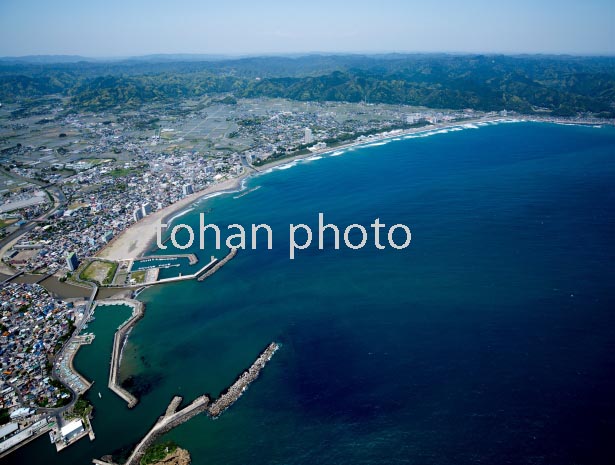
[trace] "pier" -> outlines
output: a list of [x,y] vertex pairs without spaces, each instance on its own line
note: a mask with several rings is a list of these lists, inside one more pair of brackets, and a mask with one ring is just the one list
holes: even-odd
[[230,387],[215,401],[209,406],[208,411],[209,415],[213,418],[217,418],[221,414],[235,402],[236,402],[251,383],[257,379],[261,371],[279,348],[278,343],[272,342],[258,357],[248,370],[244,371]]
[[119,327],[115,334],[113,344],[110,366],[110,370],[108,387],[121,398],[127,402],[129,408],[133,408],[138,402],[137,398],[118,384],[118,377],[123,347],[129,332],[139,319],[143,318],[144,310],[144,305],[142,302],[130,299],[111,299],[103,301],[97,303],[98,306],[109,305],[127,305],[133,308],[132,316]]
[[[158,438],[172,429],[180,425],[206,410],[209,403],[209,399],[206,395],[202,395],[180,411],[176,411],[181,402],[183,397],[175,396],[167,408],[165,414],[160,417],[149,431],[137,445],[125,463],[125,465],[138,465],[147,450]],[[92,462],[98,465],[113,465],[113,463],[95,459]]]
[[201,274],[207,271],[207,270],[215,268],[215,265],[219,263],[218,259],[212,256],[211,261],[193,274],[174,277],[168,278],[159,279],[154,282],[147,283],[148,285],[155,284],[160,284],[179,281],[186,280],[195,279]]
[[[147,265],[137,270],[136,271],[146,273],[143,282],[131,284],[118,284],[106,286],[104,288],[120,289],[133,288],[137,285],[147,286],[196,279],[201,281],[211,276],[229,261],[236,256],[238,249],[232,248],[226,257],[220,260],[212,256],[210,262],[206,264],[194,273],[159,279],[160,269],[178,266],[180,264],[157,264],[163,260],[172,260],[182,258],[188,258],[191,266],[199,262],[198,257],[194,254],[190,254],[166,256],[150,256],[138,260],[140,261],[145,260],[145,263],[151,261],[151,265]],[[132,270],[135,261],[130,261],[126,269],[129,277],[136,270]]]
[[[217,418],[235,402],[239,399],[251,383],[257,379],[261,371],[279,348],[278,343],[272,342],[260,354],[250,368],[240,374],[235,382],[221,394],[219,398],[211,404],[208,395],[203,395],[197,398],[190,404],[181,410],[177,410],[183,400],[181,396],[174,396],[165,412],[132,451],[124,465],[138,465],[147,450],[159,437],[204,411],[212,418]],[[108,460],[93,459],[93,463],[97,465],[116,465],[108,455]]]
[[139,259],[140,262],[145,261],[149,259],[164,260],[171,260],[179,258],[187,258],[189,261],[189,265],[194,265],[198,263],[198,257],[193,253],[188,254],[182,254],[166,255],[162,255],[144,256]]
[[206,279],[215,273],[223,266],[236,256],[238,249],[234,247],[225,258],[217,262],[214,266],[207,270],[204,268],[195,274],[197,277],[200,273],[202,275],[198,277],[198,281],[202,281]]
[[[193,253],[189,254],[160,255],[150,255],[141,257],[137,259],[130,260],[129,265],[127,269],[128,272],[133,271],[132,268],[135,262],[139,262],[139,264],[151,262],[153,267],[157,267],[156,262],[167,261],[173,261],[184,258],[188,259],[190,267],[198,263],[198,257]],[[143,267],[138,270],[144,270],[149,267]]]

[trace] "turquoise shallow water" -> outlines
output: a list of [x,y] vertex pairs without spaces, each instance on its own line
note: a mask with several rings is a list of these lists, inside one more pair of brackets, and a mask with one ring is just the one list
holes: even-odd
[[[216,395],[274,339],[283,346],[245,395],[217,421],[199,416],[168,435],[192,453],[194,464],[365,464],[388,463],[446,464],[485,463],[582,464],[612,463],[613,453],[609,444],[615,432],[615,271],[615,129],[519,123],[459,131],[358,149],[252,178],[247,187],[262,187],[240,198],[227,195],[206,200],[180,220],[198,228],[198,212],[212,208],[206,219],[223,227],[230,223],[268,223],[274,231],[273,250],[243,251],[212,278],[151,288],[140,296],[146,303],[146,315],[132,331],[122,366],[123,377],[131,375],[142,402],[132,412],[111,398],[97,413],[95,443],[81,442],[57,457],[45,437],[7,459],[7,463],[85,463],[134,443],[163,411],[174,393],[191,399],[205,391]],[[342,228],[353,222],[368,226],[378,216],[384,224],[403,223],[412,229],[412,243],[406,250],[333,250],[330,236],[322,252],[314,245],[288,260],[288,224],[307,223],[316,231],[318,211]],[[204,261],[213,252],[195,250]]]

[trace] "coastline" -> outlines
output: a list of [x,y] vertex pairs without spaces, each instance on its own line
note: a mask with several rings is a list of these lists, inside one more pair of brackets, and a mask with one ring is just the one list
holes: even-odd
[[[264,171],[271,166],[278,166],[286,164],[291,164],[295,162],[295,160],[307,157],[313,157],[313,154],[307,154],[302,157],[295,157],[291,160],[287,159],[281,160],[280,159],[277,165],[272,164],[266,165],[263,170]],[[247,188],[240,192],[245,192],[250,191],[250,187],[262,183],[262,180],[256,180],[253,182],[249,182],[248,190]],[[379,158],[377,157],[372,157],[371,151],[365,150],[361,156],[367,159],[372,158]],[[352,149],[346,149],[350,151],[346,154],[349,158],[353,158],[353,155],[361,153],[361,150],[357,150],[356,152],[351,152]],[[341,151],[345,149],[338,147],[335,149],[330,149],[325,152],[332,152],[335,150]],[[550,122],[549,123],[555,124],[570,125],[565,123],[556,123]],[[519,128],[518,133],[523,131],[525,129]],[[253,173],[249,174],[258,176],[258,173]],[[203,207],[207,207],[207,203],[205,201]],[[345,163],[338,164],[345,167]],[[432,132],[438,131],[435,129],[431,129]],[[523,126],[530,127],[530,125],[520,125]],[[431,143],[430,142],[426,142],[426,145]],[[395,147],[394,146],[391,142],[391,147]],[[534,121],[537,122],[544,122],[542,121]],[[396,139],[400,136],[395,136]],[[532,121],[530,120],[523,120],[526,121]],[[503,123],[502,126],[506,126]],[[366,141],[365,144],[369,144]],[[372,144],[374,142],[368,142]],[[301,162],[297,164],[303,164]],[[190,209],[190,206],[186,207]],[[187,210],[181,210],[182,212]],[[341,174],[344,175],[343,171]],[[177,204],[173,204],[174,206]]]
[[233,178],[211,186],[190,195],[166,207],[151,214],[128,227],[94,256],[111,260],[118,260],[135,259],[145,254],[151,247],[155,241],[155,225],[164,222],[196,201],[200,200],[209,195],[235,191],[241,187],[241,182],[251,173],[245,173],[236,178]]
[[354,141],[331,148],[326,148],[306,154],[297,155],[273,161],[262,166],[263,170],[248,170],[239,176],[205,188],[186,197],[160,210],[156,211],[128,227],[96,253],[95,257],[118,261],[138,258],[149,252],[156,240],[154,229],[156,224],[175,219],[183,215],[183,211],[193,203],[211,196],[240,191],[245,180],[251,177],[268,173],[271,169],[300,160],[312,157],[360,146],[417,133],[446,128],[474,122],[488,121],[499,119],[494,117],[426,126],[399,131],[392,134],[388,132],[377,134],[368,140]]
[[131,225],[113,239],[94,256],[111,260],[119,260],[136,259],[148,253],[155,243],[156,237],[154,228],[156,224],[172,221],[182,216],[191,204],[217,195],[242,191],[246,179],[270,173],[274,169],[313,157],[318,157],[340,151],[362,147],[408,136],[470,125],[469,128],[480,129],[474,124],[483,123],[528,122],[560,124],[570,124],[569,122],[552,119],[546,120],[519,115],[518,117],[491,116],[451,122],[433,124],[412,129],[385,131],[360,141],[355,140],[335,147],[328,147],[308,153],[287,157],[247,170],[241,175],[207,187],[153,213]]

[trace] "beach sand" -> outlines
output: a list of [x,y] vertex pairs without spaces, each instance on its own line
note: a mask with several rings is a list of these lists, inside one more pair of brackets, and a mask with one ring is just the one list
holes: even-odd
[[146,254],[154,245],[156,231],[155,227],[158,223],[162,223],[201,198],[219,192],[231,192],[239,190],[244,179],[259,172],[267,171],[278,166],[288,164],[297,160],[321,155],[331,152],[374,143],[385,140],[412,134],[431,131],[471,123],[493,121],[503,119],[498,117],[486,117],[454,122],[449,122],[387,133],[379,134],[368,140],[354,141],[335,147],[329,147],[307,154],[293,156],[273,161],[257,167],[258,171],[248,171],[238,177],[208,187],[184,198],[179,201],[151,214],[130,226],[97,253],[97,257],[114,260],[136,259]]
[[154,212],[130,226],[97,253],[97,257],[113,260],[135,259],[145,254],[152,246],[154,242],[156,233],[155,226],[160,223],[164,223],[166,219],[203,197],[214,193],[227,191],[231,192],[240,189],[241,183],[250,173],[246,173],[236,178],[227,180],[211,186],[190,195],[160,210]]

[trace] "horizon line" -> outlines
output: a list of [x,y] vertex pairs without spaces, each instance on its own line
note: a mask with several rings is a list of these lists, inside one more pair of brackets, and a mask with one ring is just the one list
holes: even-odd
[[402,56],[421,55],[437,55],[468,56],[479,55],[516,57],[520,56],[551,57],[601,57],[610,58],[615,57],[615,52],[593,52],[589,53],[559,52],[526,52],[522,51],[516,52],[486,51],[384,51],[324,51],[252,52],[248,53],[234,52],[156,52],[139,54],[117,55],[90,55],[63,53],[39,53],[16,55],[0,55],[0,60],[21,60],[35,58],[77,58],[89,60],[103,61],[110,60],[116,61],[155,57],[233,58],[237,59],[263,57],[290,57],[325,56],[367,56],[398,55]]

